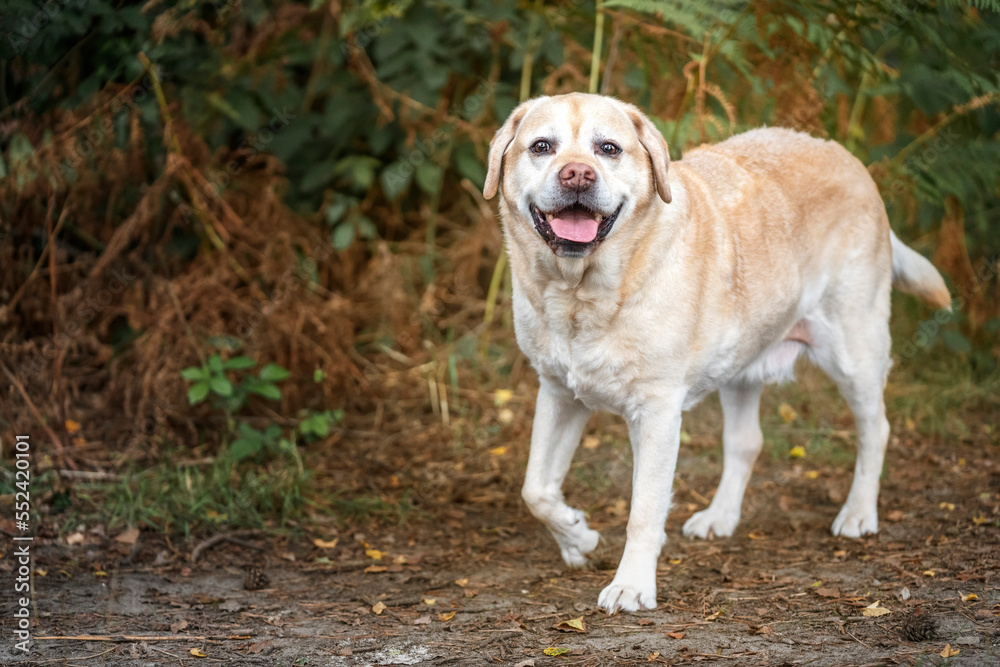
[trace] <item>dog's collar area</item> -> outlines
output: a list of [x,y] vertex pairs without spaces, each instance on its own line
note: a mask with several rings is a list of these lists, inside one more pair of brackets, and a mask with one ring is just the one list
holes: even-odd
[[[578,242],[559,237],[554,231],[548,221],[548,216],[532,203],[529,207],[535,229],[557,257],[582,258],[592,253],[608,235],[623,207],[624,201],[614,212],[609,215],[601,217],[595,238],[587,242]],[[566,209],[577,207],[585,208],[575,203]],[[549,215],[557,215],[560,211]]]

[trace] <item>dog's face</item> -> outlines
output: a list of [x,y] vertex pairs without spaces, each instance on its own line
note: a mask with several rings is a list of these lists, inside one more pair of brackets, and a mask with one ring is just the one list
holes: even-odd
[[512,224],[530,225],[556,256],[578,258],[592,254],[612,232],[648,207],[657,195],[667,204],[671,200],[667,172],[670,159],[662,135],[637,108],[610,98],[594,95],[574,94],[533,99],[516,108],[492,140],[484,195],[489,199],[500,189],[507,205],[517,214]]

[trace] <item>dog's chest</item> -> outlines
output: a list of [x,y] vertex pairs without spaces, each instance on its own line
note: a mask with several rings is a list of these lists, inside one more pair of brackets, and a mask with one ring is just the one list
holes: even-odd
[[515,310],[515,323],[519,344],[540,375],[563,386],[592,410],[605,410],[620,414],[630,412],[637,403],[637,383],[641,360],[632,358],[634,347],[627,332],[621,331],[614,315],[617,308],[610,304],[581,301],[570,292],[556,292],[547,294],[545,311],[540,313],[529,307]]

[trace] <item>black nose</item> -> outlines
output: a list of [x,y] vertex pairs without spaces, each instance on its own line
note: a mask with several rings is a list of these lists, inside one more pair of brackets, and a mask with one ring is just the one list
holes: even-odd
[[590,188],[596,180],[596,175],[594,171],[590,166],[580,163],[568,163],[559,171],[559,179],[563,187],[579,192]]

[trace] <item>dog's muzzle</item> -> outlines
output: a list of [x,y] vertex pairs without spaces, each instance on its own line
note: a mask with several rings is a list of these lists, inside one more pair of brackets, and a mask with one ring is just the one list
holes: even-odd
[[579,203],[576,203],[553,212],[544,212],[534,205],[530,205],[532,219],[536,230],[558,257],[580,258],[593,253],[611,230],[624,204],[620,205],[615,211],[608,215],[603,215]]

